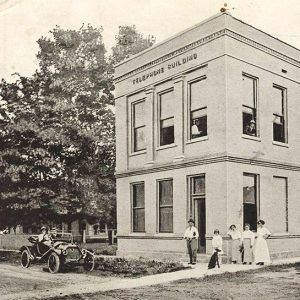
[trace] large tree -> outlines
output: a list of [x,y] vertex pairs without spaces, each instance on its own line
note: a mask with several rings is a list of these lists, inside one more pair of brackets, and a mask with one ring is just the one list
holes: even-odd
[[[2,80],[0,87],[0,122],[2,127],[0,133],[0,220],[7,225],[14,225],[21,222],[30,224],[34,220],[42,221],[64,216],[74,216],[79,213],[100,218],[111,224],[115,224],[115,182],[114,177],[115,155],[113,96],[113,64],[148,47],[153,42],[136,31],[135,27],[125,26],[120,27],[115,46],[109,59],[107,57],[102,37],[102,30],[89,25],[77,30],[64,30],[59,27],[53,28],[51,37],[43,37],[38,40],[39,50],[37,57],[39,61],[39,68],[30,78],[16,74],[17,80],[11,84]],[[124,42],[124,37],[127,33],[129,44]]]

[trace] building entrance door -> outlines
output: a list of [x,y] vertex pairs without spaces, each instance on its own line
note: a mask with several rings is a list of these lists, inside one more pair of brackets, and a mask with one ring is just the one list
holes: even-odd
[[194,211],[195,225],[197,228],[199,232],[198,247],[198,252],[201,253],[205,253],[206,249],[206,241],[205,237],[206,231],[206,215],[205,202],[205,198],[195,198],[194,201]]
[[255,174],[244,173],[243,176],[243,214],[244,224],[242,225],[249,224],[251,229],[251,230],[256,231],[257,227],[258,207],[257,202],[258,204],[258,176],[259,175]]
[[251,229],[252,230],[256,231],[257,227],[257,208],[256,204],[246,203],[244,203],[243,214],[244,212],[244,227],[245,225],[245,224],[249,224]]

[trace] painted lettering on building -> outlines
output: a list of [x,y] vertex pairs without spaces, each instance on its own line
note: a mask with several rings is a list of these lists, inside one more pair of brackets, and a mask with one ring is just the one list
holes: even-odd
[[135,78],[134,80],[133,78],[133,84],[136,84],[145,81],[150,78],[154,77],[165,72],[165,70],[170,70],[178,67],[192,60],[198,59],[197,58],[197,53],[195,53],[179,59],[166,65],[167,66],[160,67],[157,69],[143,75]]

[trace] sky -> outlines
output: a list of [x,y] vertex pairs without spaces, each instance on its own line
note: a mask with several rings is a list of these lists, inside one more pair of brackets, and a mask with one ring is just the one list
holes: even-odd
[[79,29],[83,23],[89,23],[96,27],[103,26],[103,38],[108,51],[114,43],[116,33],[117,35],[119,25],[136,25],[137,29],[145,35],[155,35],[157,43],[218,13],[226,1],[232,15],[300,49],[300,0],[194,0],[0,0],[0,77],[10,81],[14,79],[12,73],[16,72],[26,76],[31,75],[37,67],[37,61],[36,56],[38,49],[36,41],[42,36],[48,36],[51,29],[58,25],[65,29]]

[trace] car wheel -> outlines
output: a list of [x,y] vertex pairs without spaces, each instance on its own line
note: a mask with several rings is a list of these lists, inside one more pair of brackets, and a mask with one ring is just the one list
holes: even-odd
[[52,252],[49,257],[48,260],[48,268],[50,273],[56,273],[60,270],[60,266],[61,264],[60,259],[57,253],[53,252]]
[[21,265],[23,268],[27,268],[29,267],[31,262],[30,259],[30,254],[28,250],[26,249],[24,249],[21,254]]
[[84,263],[83,266],[86,271],[93,271],[95,266],[95,259],[93,255],[88,254],[84,259]]

